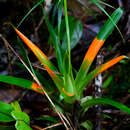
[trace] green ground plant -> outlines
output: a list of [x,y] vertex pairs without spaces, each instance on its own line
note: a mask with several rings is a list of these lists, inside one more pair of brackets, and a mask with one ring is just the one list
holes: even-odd
[[[41,63],[46,71],[47,71],[52,80],[56,87],[49,82],[45,78],[45,77],[35,70],[34,70],[22,44],[20,42],[21,55],[25,68],[27,68],[33,77],[34,81],[27,80],[22,78],[0,75],[0,82],[16,85],[25,88],[30,89],[43,95],[46,95],[55,111],[60,113],[61,117],[60,117],[62,121],[66,128],[75,129],[73,128],[81,129],[83,127],[92,129],[92,125],[89,120],[85,121],[85,120],[81,121],[80,119],[85,117],[85,114],[88,109],[98,104],[111,105],[129,114],[130,114],[130,108],[113,100],[104,98],[95,98],[91,96],[84,97],[83,93],[88,84],[99,74],[103,72],[117,63],[123,59],[128,57],[122,55],[111,60],[105,63],[91,71],[89,70],[96,56],[100,49],[103,45],[105,41],[109,36],[120,19],[123,13],[123,9],[121,8],[116,9],[106,22],[92,42],[87,52],[86,53],[82,63],[75,77],[74,73],[74,69],[71,62],[71,49],[75,47],[79,40],[82,34],[82,29],[83,29],[81,21],[72,22],[75,20],[73,17],[68,17],[67,10],[67,0],[62,0],[58,2],[58,25],[54,28],[48,19],[47,14],[44,9],[44,8],[41,4],[42,2],[36,5],[41,5],[43,16],[47,25],[50,34],[50,38],[54,46],[55,53],[58,66],[55,66],[41,50],[24,35],[15,27],[13,26],[14,29],[18,35],[22,40],[31,50]],[[9,115],[5,118],[2,112],[6,107],[7,104],[1,102],[1,106],[4,108],[0,108],[0,113],[2,116],[0,117],[1,121],[9,121],[16,120],[16,128],[19,130],[18,125],[19,124],[22,126],[24,122],[19,122],[19,117],[21,113],[20,121],[21,119],[25,115],[21,112],[12,112],[16,107],[13,108],[14,105],[8,105],[9,110],[4,112]],[[71,125],[63,116],[66,112],[69,113],[70,118],[75,125]],[[62,20],[62,15],[63,5],[64,7],[65,18]],[[32,129],[28,125],[26,130]],[[56,107],[54,107],[51,101],[53,101]],[[30,124],[29,118],[27,117],[28,123]],[[74,111],[78,112],[78,114],[74,114]],[[77,122],[74,123],[76,117]],[[67,30],[64,32],[65,28]]]

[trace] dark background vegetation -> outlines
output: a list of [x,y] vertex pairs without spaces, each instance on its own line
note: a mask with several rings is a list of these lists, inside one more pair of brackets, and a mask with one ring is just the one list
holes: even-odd
[[[80,65],[84,55],[92,40],[96,35],[98,31],[101,27],[107,18],[104,13],[101,13],[100,9],[96,8],[94,4],[89,3],[90,5],[90,9],[95,13],[96,19],[84,9],[82,11],[83,6],[73,0],[69,2],[69,15],[74,15],[78,19],[82,21],[84,29],[83,30],[83,34],[81,39],[77,46],[72,50],[72,62],[75,68],[78,69]],[[19,100],[23,110],[28,113],[31,117],[31,123],[44,127],[49,122],[38,121],[36,116],[43,115],[50,115],[55,116],[52,110],[49,106],[48,101],[43,97],[36,93],[13,86],[9,87],[10,85],[0,83],[0,100],[9,103],[15,100]],[[109,4],[115,7],[123,6],[124,10],[124,13],[118,25],[123,35],[126,42],[124,44],[117,30],[115,29],[111,36],[110,36],[101,50],[104,56],[104,62],[113,57],[124,54],[130,58],[130,2],[129,0],[105,0]],[[19,50],[17,44],[17,37],[15,33],[12,28],[5,24],[7,22],[12,22],[16,27],[21,20],[37,1],[31,0],[0,0],[0,35],[1,33],[15,49],[17,51]],[[130,107],[130,103],[128,102],[130,98],[130,61],[126,60],[127,61],[122,62],[108,70],[103,74],[103,80],[105,81],[109,75],[113,77],[108,87],[103,89],[103,96],[116,100]],[[38,43],[38,46],[42,48],[42,49],[53,61],[55,57],[54,51],[51,45],[48,44],[48,40],[49,34],[45,23],[43,20],[40,7],[37,7],[31,14],[23,23],[19,28],[25,35],[35,43]],[[22,77],[29,79],[31,78],[27,71],[23,70],[14,64],[17,58],[11,51],[9,51],[11,59],[9,60],[8,52],[3,41],[0,38],[0,74],[7,75],[11,75],[15,76]],[[107,130],[126,130],[130,129],[130,116],[122,112],[109,107],[108,111],[105,112],[110,115],[110,118],[104,118],[102,124],[103,128]],[[33,63],[39,64],[36,59],[30,51],[26,48],[31,61]],[[93,95],[93,88],[89,88],[85,94],[88,95]],[[111,14],[114,10],[104,6],[107,12]],[[90,110],[90,114],[87,116],[93,121],[93,115]],[[49,15],[51,21],[53,9]],[[55,25],[57,22],[55,20]],[[93,85],[94,83],[89,84]]]

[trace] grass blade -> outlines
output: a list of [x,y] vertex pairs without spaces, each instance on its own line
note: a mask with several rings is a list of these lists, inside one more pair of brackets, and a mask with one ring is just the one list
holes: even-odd
[[35,71],[32,66],[28,56],[24,47],[19,37],[18,38],[18,42],[21,54],[22,57],[25,63],[28,65],[35,77],[37,77]]
[[105,104],[113,106],[123,111],[124,112],[128,113],[129,115],[130,113],[130,108],[128,108],[128,107],[113,100],[102,98],[98,98],[96,99],[92,99],[88,100],[82,104],[81,105],[83,108],[90,107],[94,106],[98,104],[102,104],[105,105]]
[[109,4],[106,4],[108,3],[101,1],[103,0],[94,0],[97,1],[99,3],[100,3],[111,8],[116,9],[114,7]]
[[[71,42],[70,46],[71,50],[77,45],[82,35],[83,31],[83,27],[81,21],[77,20],[72,16],[69,16],[68,18],[69,22],[70,36],[70,40]],[[62,28],[60,34],[61,34],[60,37],[62,41],[62,50],[66,51],[67,49],[68,51],[67,39],[67,35],[65,31],[64,30],[66,29],[65,20],[63,19],[61,24]]]
[[67,0],[64,0],[64,4],[65,18],[66,29],[67,37],[68,48],[69,60],[69,69],[70,71],[68,72],[71,72],[70,68],[71,70],[71,49],[70,36],[69,24],[68,20],[67,7]]
[[58,37],[60,41],[60,31],[62,18],[63,5],[63,0],[61,0],[59,3],[58,16]]
[[40,86],[36,83],[29,80],[23,79],[24,78],[19,78],[11,76],[8,76],[0,75],[0,82],[1,82],[14,85],[25,88],[32,90],[39,93],[44,94]]
[[[125,41],[122,34],[119,29],[112,17],[105,11],[103,7],[94,0],[91,0],[91,2],[92,2],[102,10],[108,17],[111,21],[114,26],[115,26],[119,33],[124,43]],[[121,11],[123,14],[123,9],[122,8],[118,8],[117,11]]]
[[39,2],[32,7],[22,19],[18,25],[17,28],[19,28],[26,18],[30,15],[32,11],[40,5],[42,5],[40,4],[44,2],[44,0],[40,0]]
[[102,27],[100,32],[98,33],[97,38],[101,40],[106,40],[108,37],[112,32],[115,26],[117,29],[117,25],[116,25],[120,19],[123,14],[123,9],[121,8],[119,8],[115,10],[113,14],[112,12],[112,14],[106,22],[104,26]]
[[54,30],[47,17],[44,11],[43,6],[41,6],[42,8],[43,15],[45,19],[46,23],[48,27],[48,29],[52,38],[55,51],[57,60],[58,62],[58,66],[61,73],[63,73],[63,62],[61,50],[61,46],[59,42],[58,38]]

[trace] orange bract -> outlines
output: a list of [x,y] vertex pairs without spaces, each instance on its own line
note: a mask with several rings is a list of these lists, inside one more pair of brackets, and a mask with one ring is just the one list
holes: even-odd
[[92,62],[95,57],[102,46],[104,42],[104,40],[98,40],[97,37],[96,37],[91,44],[84,58],[84,62],[86,59],[88,62]]
[[38,90],[42,90],[40,86],[36,83],[32,83],[32,84],[31,88],[35,91],[39,93],[43,94],[45,94],[41,91]]
[[69,94],[71,93],[66,92],[64,88],[62,88],[62,90],[66,95],[70,96],[74,96],[74,94]]
[[48,66],[44,65],[45,68],[48,73],[52,78],[53,79],[61,80],[57,77],[57,76]]
[[15,28],[15,29],[16,32],[19,36],[26,44],[33,52],[37,57],[36,49],[41,55],[42,55],[45,60],[48,60],[47,56],[34,44],[25,36],[17,29]]
[[101,73],[111,67],[117,63],[121,60],[127,57],[125,56],[120,56],[118,57],[113,59],[102,65],[101,64],[101,68],[100,70],[97,74],[97,76],[100,72]]

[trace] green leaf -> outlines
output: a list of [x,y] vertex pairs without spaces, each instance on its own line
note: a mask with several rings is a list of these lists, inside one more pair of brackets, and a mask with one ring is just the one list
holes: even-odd
[[18,102],[19,101],[15,101],[11,103],[11,105],[14,109],[14,110],[18,112],[22,112],[21,108]]
[[15,129],[14,125],[7,126],[3,125],[0,125],[0,130],[15,130]]
[[44,2],[44,0],[40,0],[39,2],[32,7],[22,19],[18,25],[17,28],[21,27],[20,26],[24,21],[32,12],[34,10],[40,5]]
[[60,41],[60,32],[61,26],[62,16],[63,4],[63,0],[61,0],[59,3],[58,16],[58,37]]
[[125,56],[119,56],[115,58],[114,58],[111,60],[97,67],[87,75],[85,79],[81,82],[79,90],[79,93],[83,91],[83,88],[87,86],[87,84],[99,74],[103,72],[111,67],[117,63],[121,60],[127,57]]
[[93,124],[88,120],[86,121],[82,123],[81,122],[81,126],[87,129],[88,130],[92,130],[93,128]]
[[[92,2],[102,10],[108,17],[114,26],[115,26],[119,33],[123,41],[124,42],[125,42],[121,32],[120,31],[118,27],[115,22],[114,20],[113,22],[113,19],[105,10],[96,0],[89,0]],[[116,12],[119,13],[116,17],[117,17],[118,20],[118,16],[121,12],[121,16],[123,13],[123,9],[121,7],[117,9]],[[111,27],[110,31],[112,29]],[[114,10],[114,12],[115,12],[115,11]],[[104,38],[105,38],[105,37],[104,36]]]
[[51,116],[44,116],[39,118],[40,120],[49,121],[56,123],[59,121],[55,118]]
[[[42,50],[38,48],[40,47],[38,47],[31,41],[23,34],[17,29],[18,28],[13,27],[16,32],[18,35],[23,41],[31,50],[39,60],[44,66],[44,67],[47,66],[54,71],[56,70],[55,66],[51,63],[47,56],[41,51]],[[33,67],[31,65],[30,63],[30,67]],[[32,68],[33,74],[34,72]]]
[[44,16],[47,26],[51,36],[53,43],[55,51],[58,64],[58,66],[60,70],[61,73],[63,73],[63,62],[61,50],[61,46],[59,42],[58,38],[54,30],[47,17],[45,12],[44,11],[43,6],[42,8],[43,16]]
[[[75,94],[76,94],[74,90],[74,87],[73,80],[70,75],[66,74],[64,77],[64,88],[62,89],[62,93],[64,93],[64,96],[65,100],[64,98],[65,102],[72,103],[73,102],[75,98]],[[70,97],[71,97],[71,98],[70,99]]]
[[112,117],[107,114],[104,114],[103,112],[103,117],[106,118],[112,119]]
[[20,53],[21,57],[23,60],[27,65],[28,67],[29,65],[28,59],[29,61],[29,59],[27,55],[26,51],[20,38],[18,37],[17,36],[17,41]]
[[103,0],[95,0],[100,3],[101,3],[101,4],[109,7],[115,9],[114,7],[109,4],[106,4],[108,3],[101,1]]
[[24,78],[19,78],[11,76],[8,76],[0,75],[0,82],[6,83],[14,85],[25,88],[30,89],[39,93],[43,93],[42,89],[38,86],[39,85],[29,80],[23,79]]
[[26,88],[30,88],[31,84],[32,86],[32,81],[21,78],[14,77],[12,76],[8,76],[0,75],[0,82],[2,82],[14,85]]
[[114,77],[113,75],[112,75],[108,77],[104,82],[102,86],[102,88],[107,88],[110,84],[112,81]]
[[[122,8],[118,8],[118,10],[117,8],[111,16],[110,15],[111,19],[109,18],[106,22],[105,24],[101,29],[97,36],[98,39],[101,40],[106,40],[113,30],[116,24],[117,24],[121,17],[123,13],[123,9]],[[114,21],[114,25],[113,23]]]
[[[41,83],[43,84],[44,88],[47,92],[55,90],[54,89],[54,88],[50,81],[45,78],[44,75],[41,74],[41,70],[40,72],[34,70],[36,75],[36,76],[40,82]],[[17,62],[15,62],[16,65],[21,68],[21,69],[26,71],[26,70],[25,66],[21,63]],[[45,71],[45,70],[43,67],[44,71]]]
[[64,76],[68,74],[70,74],[69,63],[69,56],[67,50],[64,56],[63,63],[63,72]]
[[[76,46],[80,39],[82,35],[83,29],[83,27],[81,21],[75,19],[75,18],[71,16],[69,17],[68,17],[70,32],[70,40],[71,44],[70,42],[71,49],[72,49]],[[62,49],[65,50],[68,48],[67,43],[67,36],[65,32],[64,33],[65,27],[64,25],[65,23],[64,19],[62,22],[62,31],[64,32],[61,32],[61,35],[63,35]]]
[[29,125],[30,123],[30,119],[28,115],[26,113],[17,111],[12,111],[11,114],[15,120],[23,121],[27,124]]
[[[67,52],[67,50],[64,56],[63,67],[63,71],[64,79],[63,77],[64,81],[64,88],[62,89],[64,94],[67,95],[65,97],[65,101],[70,102],[72,103],[74,99],[73,96],[74,98],[74,92],[75,94],[74,89],[74,80],[72,72],[72,70],[73,69],[69,69],[69,56]],[[72,96],[71,100],[70,97],[70,96]],[[72,68],[72,66],[70,67]]]
[[0,102],[0,121],[5,122],[15,121],[14,120],[12,116],[11,117],[11,112],[14,110],[12,106],[9,104],[2,102]]
[[[55,3],[53,9],[52,9],[52,17],[51,17],[51,21],[50,22],[51,22],[51,25],[54,26],[55,23],[56,14],[57,14],[58,2]],[[52,5],[51,4],[49,8],[52,8]],[[47,10],[49,10],[47,9]],[[51,10],[51,9],[50,9]],[[48,12],[48,11],[47,11]]]
[[129,115],[130,113],[130,108],[129,108],[126,106],[122,104],[120,104],[120,103],[110,99],[100,98],[96,98],[98,99],[91,99],[81,104],[81,105],[85,110],[86,107],[90,107],[94,106],[98,104],[101,104],[106,105],[104,104],[109,105],[110,105],[115,107],[123,111],[124,112],[128,113]]
[[[86,86],[89,81],[85,84],[82,82],[85,82],[85,80],[89,80],[87,78],[89,78],[90,81],[90,78],[93,79],[89,76],[91,75],[92,77],[92,73],[86,78],[86,76],[91,66],[91,63],[92,65],[94,59],[102,46],[103,46],[104,42],[109,35],[110,35],[114,28],[116,23],[118,22],[123,13],[123,12],[122,8],[118,8],[112,15],[110,19],[107,20],[107,21],[101,29],[100,31],[91,44],[87,52],[86,53],[86,54],[80,68],[75,80],[76,88],[80,90],[81,92],[82,90],[80,89]],[[114,22],[115,24],[112,23]],[[96,71],[98,72],[97,69]]]
[[68,19],[67,6],[67,0],[64,0],[64,7],[65,19],[66,31],[67,39],[67,43],[68,57],[69,57],[68,59],[69,67],[69,71],[71,68],[71,48],[70,35],[69,23]]
[[32,66],[28,56],[24,47],[19,37],[18,36],[18,41],[19,47],[21,54],[22,59],[23,59],[26,64],[31,70],[32,72],[35,76],[36,77],[35,71],[34,70]]
[[15,111],[11,112],[11,114],[16,121],[16,122],[15,126],[17,130],[32,130],[32,128],[30,126],[30,120],[29,116],[25,113],[23,112],[22,112]]
[[33,129],[24,122],[22,121],[17,121],[15,125],[16,129],[19,130],[31,130]]

